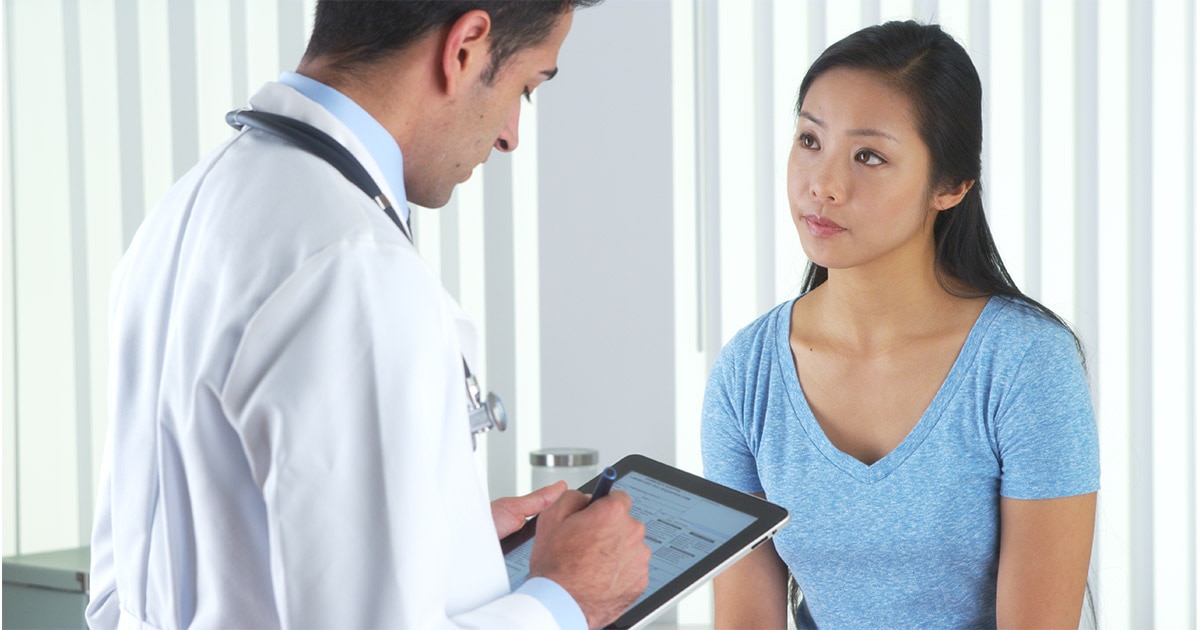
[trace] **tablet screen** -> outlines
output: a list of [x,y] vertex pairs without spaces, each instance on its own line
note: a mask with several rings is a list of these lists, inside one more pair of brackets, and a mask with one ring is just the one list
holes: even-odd
[[[631,514],[645,525],[645,541],[652,551],[647,588],[615,626],[632,627],[642,619],[657,613],[767,538],[787,521],[787,512],[780,507],[638,455],[630,455],[616,464],[619,476],[613,487],[629,494],[632,499]],[[510,584],[514,590],[528,578],[534,526],[532,520],[526,528],[502,541]],[[594,486],[594,480],[580,488],[586,493]]]
[[[649,586],[634,605],[639,604],[650,595],[731,539],[756,519],[752,516],[656,480],[635,471],[618,478],[612,488],[626,491],[633,500],[631,515],[646,526],[645,542],[652,550]],[[515,589],[527,579],[529,572],[529,558],[533,545],[532,537],[506,555],[510,584]]]

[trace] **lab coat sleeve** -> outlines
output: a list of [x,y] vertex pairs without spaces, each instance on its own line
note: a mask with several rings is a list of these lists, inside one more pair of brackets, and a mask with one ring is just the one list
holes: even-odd
[[[113,550],[111,511],[111,477],[108,473],[111,457],[106,455],[102,466],[101,483],[98,489],[97,503],[91,543],[91,555],[89,581],[89,599],[85,614],[89,627],[97,629],[104,628],[117,628],[120,620],[120,601],[117,589]],[[111,443],[107,443],[106,450],[111,449]]]
[[249,322],[221,392],[224,409],[239,436],[266,507],[275,606],[284,627],[524,627],[556,627],[550,613],[535,597],[510,593],[485,491],[472,464],[461,356],[453,319],[447,315],[442,289],[409,244],[347,243],[332,246],[306,263],[273,294]]

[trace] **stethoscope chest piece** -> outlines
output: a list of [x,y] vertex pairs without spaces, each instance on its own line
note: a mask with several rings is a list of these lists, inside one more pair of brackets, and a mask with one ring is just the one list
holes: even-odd
[[482,393],[474,374],[467,369],[466,384],[468,396],[468,412],[473,448],[477,446],[476,435],[492,430],[503,431],[507,428],[507,418],[505,409],[501,400],[496,394],[489,392],[486,399],[482,399]]

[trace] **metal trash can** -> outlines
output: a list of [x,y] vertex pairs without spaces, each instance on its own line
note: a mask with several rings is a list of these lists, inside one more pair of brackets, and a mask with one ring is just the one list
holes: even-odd
[[559,480],[566,481],[569,489],[576,489],[599,474],[598,453],[595,449],[581,448],[544,448],[530,452],[531,476],[531,485],[534,490]]
[[48,629],[87,628],[84,615],[89,599],[90,548],[85,546],[73,549],[5,557],[3,561],[3,611],[2,624],[4,629]]

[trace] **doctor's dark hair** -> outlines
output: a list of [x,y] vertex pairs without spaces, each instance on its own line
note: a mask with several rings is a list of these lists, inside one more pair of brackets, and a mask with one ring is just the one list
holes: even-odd
[[[810,67],[800,86],[795,114],[799,115],[806,95],[815,80],[832,69],[843,68],[870,71],[907,97],[912,107],[917,131],[929,150],[931,178],[929,184],[931,191],[947,190],[965,182],[974,183],[958,206],[939,212],[934,222],[935,272],[943,289],[966,298],[998,295],[1022,300],[1052,320],[1071,330],[1054,312],[1021,292],[1008,272],[998,252],[985,215],[980,181],[982,164],[982,90],[979,76],[966,50],[937,25],[923,25],[913,21],[895,21],[859,30],[827,48]],[[806,292],[826,282],[829,270],[810,261],[802,281],[801,292]],[[1082,358],[1082,347],[1076,336],[1076,344]]]
[[308,60],[322,56],[333,58],[333,67],[352,73],[407,47],[434,30],[449,26],[469,11],[485,10],[491,18],[490,46],[491,60],[483,75],[486,84],[492,82],[505,61],[521,50],[540,44],[547,38],[560,17],[573,9],[598,4],[601,0],[320,0],[316,6],[314,26],[304,58]]

